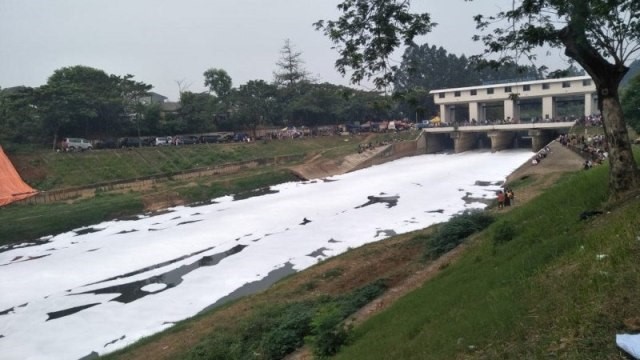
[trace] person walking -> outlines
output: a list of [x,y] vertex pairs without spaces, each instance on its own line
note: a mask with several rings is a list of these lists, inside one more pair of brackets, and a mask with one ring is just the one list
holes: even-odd
[[502,209],[504,206],[505,199],[505,195],[503,191],[501,189],[498,193],[497,197],[498,203],[498,209]]

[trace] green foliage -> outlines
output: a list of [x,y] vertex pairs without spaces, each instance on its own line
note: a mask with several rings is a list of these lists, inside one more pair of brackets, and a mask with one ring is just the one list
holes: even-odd
[[515,237],[516,233],[516,228],[511,222],[507,221],[500,221],[494,226],[493,239],[494,244],[499,245],[511,241]]
[[639,74],[632,78],[622,92],[621,102],[626,121],[636,132],[640,132],[640,74]]
[[305,82],[309,81],[309,74],[303,67],[304,62],[301,57],[302,53],[296,51],[293,45],[291,44],[290,39],[286,39],[285,43],[280,51],[280,58],[276,63],[278,70],[274,73],[275,83],[282,86],[291,87],[301,82]]
[[469,210],[454,216],[447,222],[440,226],[434,234],[427,237],[425,243],[426,243],[425,256],[430,259],[434,259],[447,252],[453,249],[460,244],[470,235],[476,232],[483,230],[493,222],[493,218],[485,212],[476,210],[477,211]]
[[410,44],[416,36],[423,35],[429,32],[433,25],[429,14],[411,14],[410,9],[410,3],[406,1],[345,0],[338,5],[338,9],[342,12],[342,16],[336,21],[327,21],[321,20],[314,24],[317,30],[323,31],[326,36],[335,43],[339,53],[339,58],[334,65],[341,74],[346,74],[351,68],[351,83],[359,83],[363,80],[376,76],[373,80],[375,84],[379,89],[392,82],[395,66],[390,65],[390,56],[397,47],[403,44]]
[[311,342],[314,349],[320,355],[328,355],[336,352],[347,339],[347,332],[342,325],[342,321],[348,316],[382,293],[386,288],[384,281],[380,280],[344,295],[334,298],[326,296],[314,300],[270,305],[256,310],[243,319],[234,327],[212,333],[189,353],[188,359],[245,359],[249,358],[268,359],[281,359],[301,346],[307,341]]
[[384,293],[388,288],[384,279],[379,279],[373,282],[355,290],[348,294],[337,298],[336,301],[338,308],[343,319],[354,313],[365,305]]
[[214,93],[220,99],[224,99],[228,96],[231,91],[232,87],[232,79],[224,69],[209,68],[211,69],[206,70],[203,75],[205,79],[204,85],[208,87],[210,91]]
[[334,304],[328,304],[318,310],[312,321],[312,335],[306,339],[310,344],[315,355],[322,358],[336,354],[342,345],[346,343],[348,336],[347,330],[341,325],[343,318],[340,309]]

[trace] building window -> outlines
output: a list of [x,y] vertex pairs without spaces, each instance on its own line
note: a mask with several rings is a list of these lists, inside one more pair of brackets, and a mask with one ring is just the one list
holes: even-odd
[[439,98],[445,98],[445,93],[439,93]]
[[530,85],[523,85],[523,91],[530,91]]
[[470,95],[473,96],[477,95],[477,90],[473,89],[471,90],[470,91]]
[[487,90],[487,94],[494,94],[494,89],[492,88],[488,88]]
[[455,97],[460,97],[461,95],[460,91],[455,91],[454,94]]
[[583,85],[584,87],[591,86],[592,82],[591,79],[586,79],[584,80],[583,81]]
[[550,88],[550,84],[548,83],[543,83],[542,85],[542,89],[545,90],[551,89]]
[[512,91],[512,90],[511,86],[508,86],[504,88],[504,92],[507,93],[511,93]]
[[566,81],[562,82],[562,87],[565,88],[569,88],[571,86],[570,82]]

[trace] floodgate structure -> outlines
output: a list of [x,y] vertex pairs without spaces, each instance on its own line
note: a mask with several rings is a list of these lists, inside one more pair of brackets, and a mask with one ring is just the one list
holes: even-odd
[[539,150],[560,133],[567,132],[579,119],[594,116],[597,112],[597,99],[595,86],[589,75],[566,78],[523,81],[458,88],[431,90],[435,104],[440,107],[438,122],[423,130],[423,139],[426,153],[433,153],[453,148],[456,153],[478,148],[489,148],[493,151],[516,147],[531,147],[533,151]]

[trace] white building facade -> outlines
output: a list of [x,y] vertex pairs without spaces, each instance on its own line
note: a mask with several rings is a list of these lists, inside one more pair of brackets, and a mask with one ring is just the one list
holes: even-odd
[[[439,106],[439,115],[442,122],[447,123],[462,123],[483,124],[499,122],[503,123],[538,122],[547,122],[569,120],[558,115],[558,103],[568,103],[583,104],[582,113],[571,116],[590,116],[598,113],[596,88],[590,76],[579,76],[577,77],[524,81],[467,87],[433,90],[429,92],[434,96],[434,103]],[[526,117],[521,110],[526,107]]]

